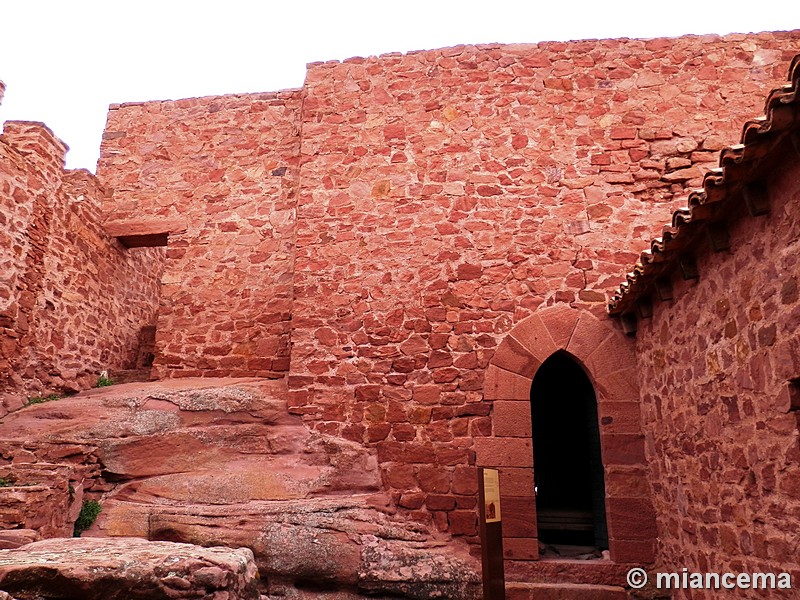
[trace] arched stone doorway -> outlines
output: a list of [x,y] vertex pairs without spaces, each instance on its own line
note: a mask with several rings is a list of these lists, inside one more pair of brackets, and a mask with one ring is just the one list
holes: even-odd
[[503,519],[504,554],[507,560],[539,560],[539,533],[534,486],[533,430],[531,415],[531,387],[543,364],[554,354],[562,352],[581,368],[594,389],[598,413],[600,449],[605,485],[605,511],[611,560],[615,562],[645,564],[653,561],[657,534],[647,473],[639,411],[639,394],[633,342],[609,319],[601,319],[588,312],[563,304],[544,309],[516,324],[497,348],[485,373],[484,400],[492,403],[492,436],[475,438],[476,459],[478,466],[499,468]]
[[596,396],[591,382],[581,367],[567,352],[560,350],[549,357],[538,370],[533,380],[530,394],[534,464],[534,488],[535,492],[538,540],[561,556],[588,554],[609,548],[605,509],[605,481],[601,453]]

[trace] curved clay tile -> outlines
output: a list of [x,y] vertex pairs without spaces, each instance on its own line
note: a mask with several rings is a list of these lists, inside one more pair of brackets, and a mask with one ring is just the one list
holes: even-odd
[[662,236],[652,240],[649,250],[644,251],[608,305],[609,313],[617,316],[633,312],[637,301],[653,292],[655,279],[677,270],[681,253],[698,241],[708,227],[713,225],[714,217],[737,208],[743,202],[741,190],[747,185],[757,179],[759,168],[789,132],[800,127],[800,53],[793,58],[789,70],[789,83],[771,91],[766,98],[764,116],[745,121],[739,143],[725,148],[720,153],[719,168],[711,169],[704,175],[702,188],[691,192],[687,200],[687,208],[674,211],[670,225],[664,228]]

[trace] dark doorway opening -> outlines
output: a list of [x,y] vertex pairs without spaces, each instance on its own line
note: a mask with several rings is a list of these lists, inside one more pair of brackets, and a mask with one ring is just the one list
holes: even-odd
[[531,405],[538,540],[562,555],[597,552],[609,548],[605,510],[605,488],[601,452],[596,398],[592,384],[580,365],[576,363],[568,353],[559,351],[548,358],[538,370],[531,387]]

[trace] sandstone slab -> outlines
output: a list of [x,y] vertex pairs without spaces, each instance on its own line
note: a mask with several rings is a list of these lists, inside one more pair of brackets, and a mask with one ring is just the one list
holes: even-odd
[[32,600],[43,597],[62,598],[80,598],[84,600],[163,600],[171,599],[258,600],[256,567],[249,549],[205,548],[170,542],[151,542],[135,538],[93,539],[76,538],[64,539],[56,538],[30,544],[14,550],[0,550],[0,588],[20,600]]
[[124,532],[158,540],[168,540],[210,546],[222,544],[251,547],[260,572],[269,592],[281,597],[311,590],[345,594],[362,594],[370,597],[468,599],[479,597],[479,565],[462,545],[439,539],[423,525],[397,518],[389,500],[381,494],[356,494],[278,501],[263,501],[232,505],[140,503],[114,498],[107,501],[97,525],[92,531],[94,535],[118,535]]
[[[338,597],[447,598],[467,600],[477,595],[479,564],[469,555],[464,544],[449,542],[425,526],[398,515],[389,495],[383,492],[375,452],[349,440],[308,429],[300,417],[287,413],[284,383],[249,379],[186,379],[115,386],[23,409],[0,422],[0,453],[15,469],[43,485],[42,474],[66,472],[57,482],[66,496],[68,481],[80,482],[79,491],[100,500],[103,508],[95,524],[83,533],[84,538],[136,538],[209,547],[220,546],[250,548],[261,575],[261,591],[279,597],[313,598],[316,591]],[[48,466],[43,460],[66,460],[72,468]],[[17,546],[30,539],[24,536],[7,544]],[[53,536],[33,530],[32,535]],[[21,521],[14,527],[31,526]]]

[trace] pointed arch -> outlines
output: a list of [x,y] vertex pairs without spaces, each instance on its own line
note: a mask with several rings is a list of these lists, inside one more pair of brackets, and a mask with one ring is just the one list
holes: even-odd
[[563,305],[557,305],[542,310],[518,323],[506,336],[496,350],[487,373],[487,385],[484,389],[484,397],[488,400],[507,399],[509,381],[516,381],[517,387],[523,383],[518,377],[529,380],[522,397],[527,397],[531,382],[540,365],[556,351],[563,350],[569,353],[586,371],[598,395],[598,401],[629,401],[638,402],[639,394],[633,341],[622,332],[610,319],[600,320],[589,312]]
[[585,372],[595,391],[598,411],[601,453],[606,485],[606,511],[611,559],[618,562],[635,561],[644,563],[654,558],[655,520],[646,473],[644,443],[639,414],[639,393],[633,341],[610,319],[600,319],[590,312],[564,305],[543,308],[514,326],[498,347],[485,374],[484,399],[493,404],[492,414],[493,424],[492,437],[475,439],[478,466],[500,467],[504,515],[514,515],[504,523],[504,541],[507,559],[534,560],[538,558],[538,535],[533,487],[533,452],[530,396],[533,380],[542,364],[552,355],[560,351],[566,352]]

